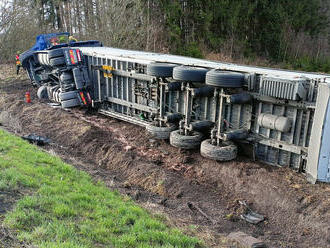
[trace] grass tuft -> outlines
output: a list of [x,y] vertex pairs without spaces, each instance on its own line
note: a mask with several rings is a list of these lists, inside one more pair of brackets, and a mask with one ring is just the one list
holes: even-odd
[[146,211],[138,206],[131,200],[126,197],[122,197],[118,192],[111,192],[105,187],[103,182],[94,183],[89,175],[63,162],[59,159],[41,151],[38,148],[0,129],[0,190],[19,190],[26,189],[33,193],[19,200],[13,210],[5,215],[4,224],[9,227],[18,231],[18,238],[23,241],[27,241],[39,247],[83,248],[88,247],[202,247],[203,243],[196,238],[187,236],[178,230],[170,228],[163,223],[159,217],[153,217]]

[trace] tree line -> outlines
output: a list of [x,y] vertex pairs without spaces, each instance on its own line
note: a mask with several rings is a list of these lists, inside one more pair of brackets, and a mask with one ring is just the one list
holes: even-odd
[[0,7],[0,60],[10,60],[17,50],[24,50],[30,47],[34,42],[36,35],[49,32],[68,31],[80,40],[89,39],[97,39],[102,41],[105,45],[124,48],[154,51],[167,52],[197,57],[205,57],[209,53],[223,54],[233,60],[248,58],[252,60],[258,58],[264,58],[275,63],[286,62],[302,69],[330,71],[329,53],[330,55],[329,4],[327,0],[4,0]]

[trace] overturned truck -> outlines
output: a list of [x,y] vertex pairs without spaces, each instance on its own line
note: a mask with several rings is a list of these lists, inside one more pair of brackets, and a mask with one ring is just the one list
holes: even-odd
[[[38,97],[60,103],[63,108],[79,106],[89,106],[95,108],[102,114],[145,127],[157,139],[167,139],[175,147],[185,149],[199,149],[203,157],[219,161],[227,161],[235,159],[238,153],[247,153],[257,160],[277,166],[287,166],[306,174],[309,181],[313,183],[317,181],[330,182],[330,110],[329,106],[330,86],[330,75],[245,66],[149,52],[134,51],[105,47],[96,41],[67,42],[25,52],[22,57],[22,63],[34,85],[38,86]],[[48,34],[49,38],[59,34]]]

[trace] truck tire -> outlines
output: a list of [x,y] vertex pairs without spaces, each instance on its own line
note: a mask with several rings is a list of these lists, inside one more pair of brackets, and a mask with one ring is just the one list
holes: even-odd
[[53,91],[52,96],[53,101],[57,102],[56,97],[56,91],[57,90]]
[[57,102],[61,102],[59,96],[60,92],[58,91],[56,91],[55,94],[55,98]]
[[57,84],[56,86],[50,86],[50,90],[49,88],[50,95],[52,95],[54,91],[58,90],[60,88]]
[[56,89],[56,86],[47,86],[47,91],[49,99],[50,98],[52,98],[54,89]]
[[215,70],[210,70],[206,75],[206,84],[212,86],[226,88],[237,88],[241,87],[244,82],[244,74],[240,73],[224,71],[213,69]]
[[52,94],[51,90],[51,86],[48,86],[46,87],[47,89],[48,98],[51,98]]
[[58,92],[60,88],[60,86],[55,86],[57,87],[53,89],[53,92],[51,96],[53,96],[53,100],[56,101],[55,99],[55,95],[57,91]]
[[172,77],[173,72],[173,68],[177,66],[176,64],[158,63],[151,63],[147,65],[147,75],[158,77]]
[[48,58],[50,59],[60,57],[64,57],[63,49],[59,48],[58,49],[50,50],[48,52]]
[[81,105],[80,100],[77,98],[73,99],[67,100],[66,101],[62,101],[61,104],[62,108],[69,108],[79,106]]
[[57,67],[60,66],[65,65],[65,58],[63,57],[59,57],[55,58],[49,59],[49,65],[53,67]]
[[235,159],[237,156],[237,147],[233,142],[229,141],[222,142],[219,146],[211,144],[211,139],[207,139],[202,142],[200,151],[202,156],[211,159],[218,161],[229,161]]
[[43,53],[40,55],[42,63],[45,65],[49,66],[50,64],[49,63],[48,54],[44,53]]
[[44,62],[44,54],[42,53],[37,53],[37,57],[38,61],[41,65],[47,65],[46,62],[45,60]]
[[176,129],[176,125],[172,125],[164,127],[159,127],[151,124],[146,126],[146,129],[155,139],[166,140],[170,138],[170,133]]
[[58,98],[60,91],[59,89],[55,89],[57,90],[53,91],[53,95],[51,96],[53,96],[53,100],[56,102],[60,102],[59,97]]
[[39,88],[37,92],[37,95],[39,99],[46,99],[50,98],[48,96],[48,91],[46,86],[43,86],[39,87]]
[[178,66],[173,69],[173,79],[183,81],[202,82],[206,81],[205,80],[206,72],[207,74],[208,70],[204,68],[198,67],[180,66]]
[[65,101],[71,99],[77,98],[78,94],[78,91],[71,91],[67,92],[63,92],[59,93],[59,97],[60,101]]
[[188,135],[188,136],[181,134],[180,135],[180,130],[174,130],[176,131],[172,131],[170,135],[170,144],[175,147],[179,148],[188,149],[195,149],[199,147],[201,143],[203,137],[202,133],[194,131],[193,131],[192,135]]

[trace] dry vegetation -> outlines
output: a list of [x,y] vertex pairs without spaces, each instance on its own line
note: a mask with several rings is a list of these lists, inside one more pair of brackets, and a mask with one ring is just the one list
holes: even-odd
[[18,51],[24,51],[32,46],[38,34],[43,33],[68,31],[80,40],[95,39],[102,41],[106,46],[180,54],[189,56],[198,57],[214,58],[222,60],[262,65],[277,65],[285,68],[329,72],[330,68],[329,56],[330,52],[329,39],[329,0],[309,0],[275,1],[271,0],[251,1],[197,0],[193,1],[141,0],[69,0],[2,0],[0,6],[0,61],[14,61],[14,54]]

